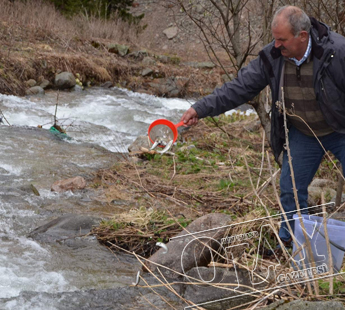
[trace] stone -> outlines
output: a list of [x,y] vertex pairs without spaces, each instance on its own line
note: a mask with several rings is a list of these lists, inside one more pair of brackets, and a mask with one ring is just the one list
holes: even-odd
[[215,68],[215,64],[211,62],[187,62],[182,64],[185,64],[183,65],[189,66],[194,68],[205,69],[211,69]]
[[75,77],[72,73],[68,72],[61,72],[55,76],[55,87],[60,90],[70,89],[74,87],[76,85],[76,81]]
[[[336,196],[336,192],[334,189],[326,187],[321,187],[309,186],[308,189],[308,205],[309,207],[313,207],[321,204],[321,194],[323,191],[325,199],[325,203],[326,203],[330,202],[332,198]],[[320,212],[322,208],[320,207],[316,207],[318,208],[314,208],[310,209],[310,213]]]
[[262,127],[261,123],[258,119],[257,121],[253,121],[248,124],[244,126],[244,129],[250,132],[259,132],[259,131]]
[[43,79],[40,84],[40,87],[44,89],[47,89],[51,87],[51,84],[49,80],[45,79]]
[[148,57],[144,57],[142,61],[143,65],[148,66],[155,65],[156,61],[155,63],[155,60],[150,57],[146,56]]
[[125,45],[117,44],[111,44],[107,46],[109,53],[114,53],[119,55],[123,57],[127,55],[129,51],[129,47]]
[[232,81],[234,78],[234,74],[230,73],[231,74],[223,74],[221,77],[221,78],[223,82],[224,83]]
[[153,70],[149,68],[146,68],[142,70],[141,74],[143,77],[147,76],[151,76],[153,74]]
[[[241,287],[236,291],[222,289],[227,287],[227,283],[230,289],[233,289],[235,284],[243,285],[253,287],[248,271],[243,269],[235,269],[206,267],[195,267],[186,273],[187,275],[200,281],[207,282],[213,285],[191,285],[187,284],[183,285],[183,297],[197,305],[201,305],[203,309],[215,310],[230,309],[242,305],[255,299],[254,296],[244,294],[244,292],[251,292],[251,290]],[[254,288],[258,290],[263,289],[265,285],[255,285]],[[184,282],[188,283],[189,281],[187,277],[185,277]],[[216,285],[222,285],[222,287],[214,286]],[[191,282],[196,282],[196,280],[191,280]]]
[[60,180],[54,183],[51,188],[51,191],[60,192],[68,191],[69,190],[74,191],[83,189],[86,187],[86,183],[85,179],[80,176],[75,177],[63,180]]
[[141,147],[148,149],[150,149],[150,148],[152,145],[148,137],[149,136],[138,136],[134,142],[128,147],[128,151],[130,152],[134,152],[141,151]]
[[336,188],[336,182],[335,182],[331,180],[326,179],[314,178],[310,185],[312,187],[327,187]]
[[163,32],[169,40],[170,40],[176,37],[178,33],[178,28],[175,26],[171,27],[170,27],[164,30]]
[[29,80],[25,82],[26,86],[28,86],[30,88],[36,86],[37,82],[33,79],[29,79]]
[[26,95],[44,95],[45,93],[44,89],[42,87],[38,86],[33,86],[35,87],[32,87],[26,90]]
[[108,81],[100,85],[100,87],[105,88],[110,88],[114,86],[112,82],[110,81]]
[[186,145],[182,146],[179,150],[180,152],[184,152],[189,150],[197,148],[194,146],[196,145],[191,144],[193,145]]
[[129,50],[129,47],[124,45],[117,44],[117,46],[118,54],[123,57],[128,54]]
[[[164,275],[170,278],[175,278],[179,277],[178,273],[182,274],[187,272],[195,266],[207,266],[211,259],[211,253],[209,247],[216,250],[219,248],[221,240],[229,228],[224,226],[231,223],[231,216],[229,215],[217,213],[212,213],[203,216],[197,219],[187,226],[186,230],[181,232],[173,239],[169,241],[166,245],[168,252],[165,252],[165,248],[162,248],[152,255],[146,263],[146,267],[152,271],[157,271],[157,264],[158,264],[168,267],[170,270],[164,268],[160,268]],[[191,235],[188,232],[192,233],[201,232],[203,233]],[[221,226],[223,228],[216,229]],[[206,230],[214,229],[210,231],[206,231]],[[210,247],[205,246],[206,244]]]
[[78,92],[80,92],[84,90],[83,86],[81,86],[77,84],[73,87],[73,91]]
[[37,228],[30,232],[28,236],[33,239],[39,241],[47,243],[52,243],[62,239],[70,238],[71,239],[89,234],[94,225],[99,224],[100,220],[95,218],[90,217],[85,215],[67,214],[50,221],[43,225]]
[[146,50],[138,50],[140,51],[135,51],[128,54],[128,58],[129,57],[139,60],[137,59],[143,59],[143,58],[148,56],[148,54]]
[[149,82],[149,86],[153,89],[154,94],[158,96],[171,98],[178,97],[182,97],[184,94],[189,82],[189,78],[177,77],[172,77],[168,78],[165,78],[157,79],[150,83]]
[[158,60],[163,63],[165,64],[169,63],[170,59],[171,58],[165,55],[160,55],[159,57],[158,55]]

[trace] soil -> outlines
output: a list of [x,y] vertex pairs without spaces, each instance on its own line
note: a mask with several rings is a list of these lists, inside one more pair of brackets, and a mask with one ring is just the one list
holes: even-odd
[[[177,36],[169,40],[163,31],[173,25],[182,25],[185,21],[181,19],[176,20],[169,7],[165,5],[166,0],[158,4],[151,1],[145,1],[133,7],[133,14],[146,13],[141,23],[147,27],[137,36],[122,35],[122,42],[98,38],[83,38],[71,36],[67,42],[59,36],[49,35],[42,30],[33,28],[11,25],[6,22],[0,22],[0,93],[23,96],[29,87],[26,82],[32,78],[39,84],[41,80],[48,79],[53,86],[55,74],[64,71],[72,72],[75,76],[78,73],[84,86],[99,85],[109,80],[116,86],[123,87],[136,91],[159,95],[156,90],[151,87],[149,83],[163,77],[185,77],[189,79],[186,89],[176,96],[196,97],[203,96],[222,84],[221,76],[224,72],[217,67],[205,69],[192,67],[189,62],[194,61],[204,62],[209,60],[199,39],[193,38],[184,33],[182,28],[179,28]],[[155,63],[148,66],[142,63],[142,59],[136,59],[127,55],[122,57],[115,53],[109,51],[108,46],[112,44],[123,44],[129,46],[129,52],[145,50]],[[154,76],[143,77],[141,73],[143,69],[148,67],[154,71]],[[162,55],[170,57],[174,60],[167,63],[159,60]]]

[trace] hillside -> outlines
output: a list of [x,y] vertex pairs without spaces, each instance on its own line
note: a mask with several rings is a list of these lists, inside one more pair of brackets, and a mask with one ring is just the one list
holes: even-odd
[[[146,27],[138,34],[138,29],[120,21],[101,21],[93,19],[86,19],[79,16],[72,20],[68,20],[64,17],[51,6],[39,1],[27,1],[26,5],[19,2],[10,2],[6,0],[0,0],[1,13],[0,34],[0,93],[23,96],[28,88],[27,81],[33,79],[39,83],[45,78],[53,87],[55,75],[62,71],[68,71],[79,75],[84,86],[99,85],[109,80],[114,85],[128,88],[132,90],[164,96],[171,96],[164,92],[164,88],[170,80],[176,81],[176,77],[182,77],[180,91],[172,96],[199,96],[209,92],[222,83],[221,75],[225,72],[205,62],[209,60],[199,40],[189,37],[178,28],[175,36],[169,39],[163,31],[172,26],[183,23],[183,19],[175,22],[171,9],[165,5],[163,0],[158,4],[151,1],[142,1],[133,8],[133,14],[146,13],[141,25]],[[112,47],[116,44],[122,44],[129,48],[126,55],[120,56]],[[151,69],[151,73],[144,75],[143,69]]]

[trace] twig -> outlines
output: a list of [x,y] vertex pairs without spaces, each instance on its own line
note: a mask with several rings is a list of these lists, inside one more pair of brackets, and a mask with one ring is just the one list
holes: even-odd
[[1,109],[0,108],[0,112],[2,116],[9,126],[11,126],[11,124],[9,123]]
[[[304,237],[306,241],[306,246],[309,258],[309,262],[310,261],[312,266],[315,267],[314,257],[313,256],[310,241],[306,232],[305,226],[301,214],[296,184],[295,182],[294,171],[292,163],[292,158],[290,149],[289,144],[289,139],[287,123],[286,114],[287,116],[285,105],[284,94],[284,90],[282,87],[282,101],[283,117],[284,123],[285,137],[286,149],[288,157],[288,161],[290,169],[292,183],[293,187],[293,191],[295,202],[297,214],[298,214],[300,223]],[[315,286],[314,284],[316,294],[318,295],[318,285],[317,281],[314,281]],[[309,282],[307,283],[309,294],[312,295],[312,289],[310,284]],[[305,265],[304,260],[303,261],[303,265]]]
[[257,189],[258,189],[262,173],[264,164],[265,156],[265,131],[263,130],[262,147],[262,158],[260,167],[259,176],[257,182],[256,190]]
[[[323,223],[325,238],[326,243],[327,247],[328,256],[329,264],[329,274],[332,275],[333,275],[333,260],[332,256],[331,247],[329,240],[327,224],[327,216],[326,209],[324,203],[325,203],[324,192],[322,192],[321,195],[321,203],[323,204],[322,209],[324,213],[323,216]],[[334,290],[333,289],[333,277],[330,277],[329,282],[329,294],[332,295],[333,295]]]
[[57,122],[57,116],[56,118],[57,113],[57,109],[59,101],[59,91],[57,91],[57,99],[55,107],[54,120],[54,126],[56,126]]
[[173,175],[170,180],[171,182],[173,180],[176,174],[176,167],[175,156],[173,156],[174,171]]

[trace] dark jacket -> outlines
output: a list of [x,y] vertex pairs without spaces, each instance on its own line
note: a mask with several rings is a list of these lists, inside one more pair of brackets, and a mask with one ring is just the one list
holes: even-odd
[[[257,95],[268,85],[270,86],[272,95],[271,128],[271,144],[275,158],[277,159],[283,149],[284,139],[283,117],[276,107],[276,103],[279,99],[279,89],[281,73],[284,62],[284,58],[281,54],[280,50],[274,47],[274,41],[262,49],[257,58],[252,61],[238,72],[238,76],[233,81],[226,83],[220,88],[215,90],[212,94],[205,97],[197,102],[192,106],[196,111],[199,117],[214,116],[221,114],[251,100]],[[311,28],[312,45],[313,69],[315,95],[326,121],[334,131],[345,133],[345,38],[337,33],[330,31],[329,27],[311,17],[312,29]]]

